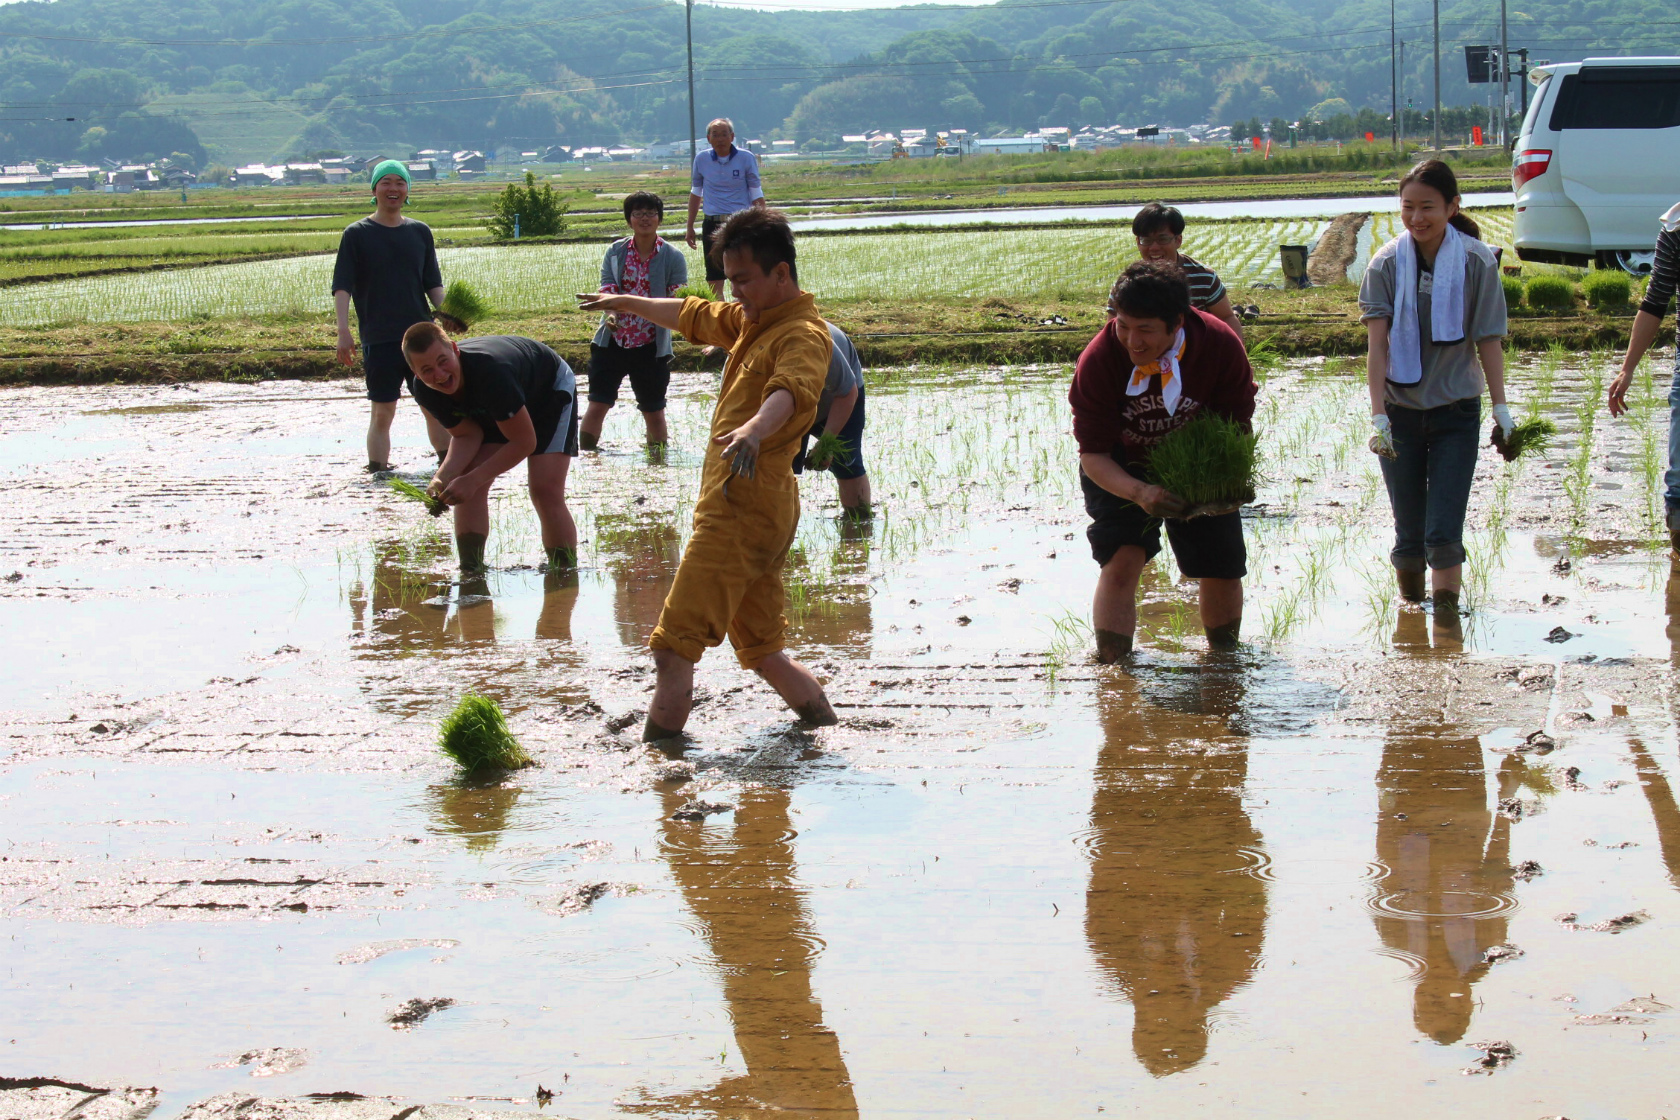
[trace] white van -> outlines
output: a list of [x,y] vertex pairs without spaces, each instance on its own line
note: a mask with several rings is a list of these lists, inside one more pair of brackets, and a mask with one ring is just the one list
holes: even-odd
[[1522,260],[1573,265],[1616,265],[1633,272],[1648,271],[1659,226],[1657,219],[1680,200],[1680,57],[1603,58],[1533,67],[1529,78],[1537,87],[1514,148],[1515,249]]

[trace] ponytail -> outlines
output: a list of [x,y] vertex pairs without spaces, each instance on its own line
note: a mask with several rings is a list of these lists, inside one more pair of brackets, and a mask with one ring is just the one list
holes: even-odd
[[[1419,183],[1436,191],[1448,203],[1459,201],[1461,197],[1455,174],[1449,165],[1439,159],[1430,159],[1419,162],[1401,180],[1399,186],[1401,190],[1413,183]],[[1449,219],[1451,225],[1462,234],[1480,240],[1480,228],[1477,222],[1461,210]]]

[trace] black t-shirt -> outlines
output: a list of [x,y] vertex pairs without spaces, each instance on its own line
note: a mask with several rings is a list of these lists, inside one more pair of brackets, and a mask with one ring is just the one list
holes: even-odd
[[362,345],[400,341],[408,327],[431,317],[426,292],[442,285],[432,232],[426,224],[405,218],[399,227],[384,226],[369,216],[347,227],[342,234],[332,281],[332,291],[349,291],[355,306]]
[[463,387],[454,397],[440,393],[416,377],[412,391],[417,402],[448,429],[470,419],[479,422],[486,443],[507,443],[497,424],[512,418],[523,408],[529,410],[539,449],[546,447],[554,438],[560,418],[571,401],[571,394],[557,387],[561,359],[549,347],[535,340],[517,336],[487,336],[467,339],[459,343]]

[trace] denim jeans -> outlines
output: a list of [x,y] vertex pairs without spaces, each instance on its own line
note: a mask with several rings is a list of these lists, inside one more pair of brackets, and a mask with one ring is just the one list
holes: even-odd
[[1668,467],[1665,477],[1665,504],[1669,513],[1680,509],[1680,352],[1677,352],[1669,396],[1670,422],[1668,449]]
[[1450,568],[1462,564],[1465,557],[1462,539],[1467,506],[1480,442],[1481,399],[1476,396],[1424,411],[1390,405],[1388,412],[1397,459],[1381,459],[1381,467],[1391,502],[1396,534],[1390,561],[1398,571]]

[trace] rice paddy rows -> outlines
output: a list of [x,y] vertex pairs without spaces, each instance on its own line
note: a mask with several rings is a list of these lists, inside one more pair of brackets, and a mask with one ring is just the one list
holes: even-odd
[[[1124,228],[1098,226],[1014,231],[941,230],[806,238],[801,244],[801,281],[821,299],[983,298],[1031,292],[1089,297],[1106,291],[1118,269],[1137,255]],[[20,327],[81,321],[167,321],[197,318],[323,315],[331,311],[331,256],[137,273],[49,283],[14,289],[0,305],[0,324]],[[602,245],[586,244],[444,248],[438,252],[446,279],[468,279],[497,310],[531,312],[571,306],[573,294],[597,288]],[[1277,245],[1310,242],[1326,223],[1318,219],[1197,223],[1187,238],[1189,252],[1237,287],[1280,282]],[[1372,225],[1373,236],[1391,237],[1392,216],[1383,215]],[[699,256],[687,250],[692,274],[700,274]]]

